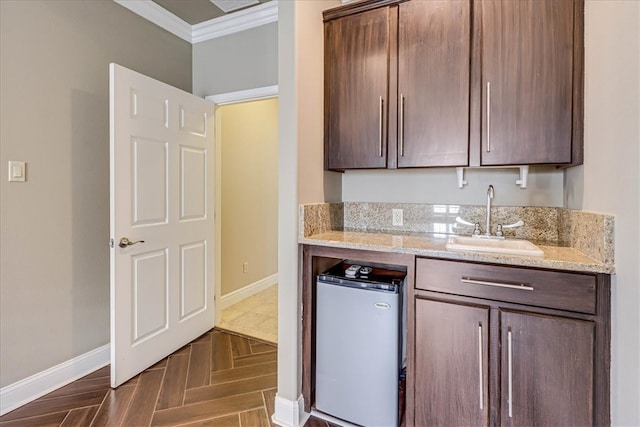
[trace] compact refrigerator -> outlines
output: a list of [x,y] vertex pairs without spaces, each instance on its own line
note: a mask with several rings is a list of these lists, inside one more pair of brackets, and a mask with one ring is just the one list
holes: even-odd
[[316,381],[315,400],[316,410],[357,425],[384,427],[398,425],[398,383],[404,360],[404,279],[407,273],[399,267],[375,265],[353,261],[345,261],[317,276],[316,317]]

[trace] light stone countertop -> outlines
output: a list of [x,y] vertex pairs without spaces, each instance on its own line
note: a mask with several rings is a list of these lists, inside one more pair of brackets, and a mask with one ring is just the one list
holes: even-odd
[[308,245],[411,254],[421,256],[463,261],[473,261],[518,266],[534,267],[570,271],[613,274],[616,266],[598,261],[571,247],[537,245],[544,253],[544,257],[523,256],[466,251],[462,252],[446,250],[447,237],[426,233],[397,234],[376,232],[352,231],[327,231],[299,238],[299,243]]

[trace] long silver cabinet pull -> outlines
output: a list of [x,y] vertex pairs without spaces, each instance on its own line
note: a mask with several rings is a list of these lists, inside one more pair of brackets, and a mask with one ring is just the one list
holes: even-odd
[[399,110],[400,108],[399,115],[399,155],[404,157],[404,95],[402,94],[400,95]]
[[508,415],[511,419],[512,415],[513,386],[512,379],[513,381],[512,372],[513,363],[512,356],[512,333],[510,329],[507,336],[508,344]]
[[383,98],[381,95],[379,98],[379,157],[383,157],[383,128],[384,108],[384,103]]
[[512,284],[503,283],[478,280],[473,279],[464,277],[462,277],[460,282],[467,284],[471,284],[489,286],[506,288],[513,289],[530,291],[534,291],[533,287],[523,284],[516,285]]
[[478,355],[479,377],[479,404],[481,411],[483,408],[483,392],[484,388],[483,381],[484,383],[483,376],[483,339],[482,324],[478,324]]
[[491,119],[490,115],[491,109],[491,83],[487,81],[486,109],[486,114],[487,118],[486,123],[487,132],[486,136],[487,140],[487,152],[491,152],[491,131],[490,133]]

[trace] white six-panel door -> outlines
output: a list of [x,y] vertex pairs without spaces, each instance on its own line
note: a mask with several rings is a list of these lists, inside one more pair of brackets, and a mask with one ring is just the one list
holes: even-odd
[[210,102],[115,64],[110,64],[110,115],[111,261],[111,386],[116,387],[208,330],[214,326],[214,155],[213,143],[214,107]]

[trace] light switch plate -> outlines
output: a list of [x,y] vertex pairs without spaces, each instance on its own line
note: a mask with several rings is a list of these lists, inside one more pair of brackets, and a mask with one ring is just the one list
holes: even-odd
[[26,162],[20,161],[8,161],[8,180],[11,182],[26,182]]

